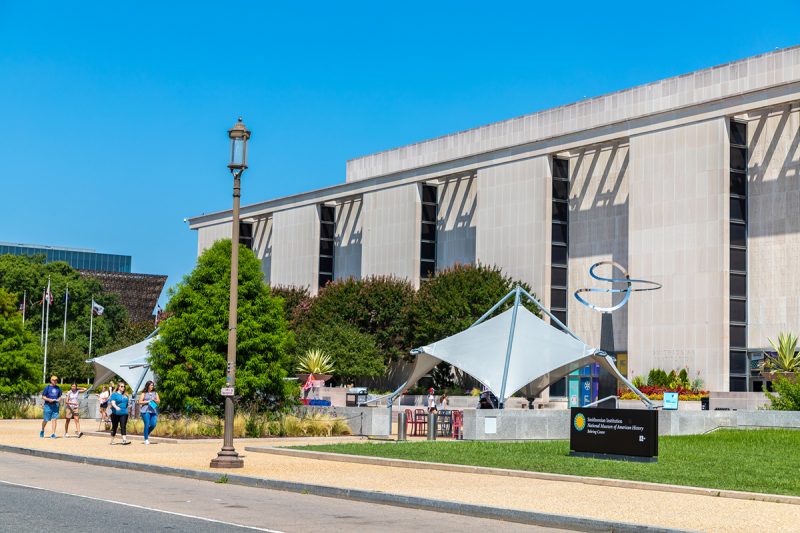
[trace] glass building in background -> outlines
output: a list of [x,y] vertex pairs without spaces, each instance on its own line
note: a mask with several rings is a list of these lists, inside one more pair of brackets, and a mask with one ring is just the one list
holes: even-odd
[[131,273],[131,256],[123,255],[99,253],[94,250],[86,249],[32,245],[0,242],[0,254],[27,255],[44,255],[47,262],[63,261],[75,269],[127,273]]

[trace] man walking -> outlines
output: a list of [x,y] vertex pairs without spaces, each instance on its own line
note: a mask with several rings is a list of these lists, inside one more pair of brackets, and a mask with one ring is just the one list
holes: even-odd
[[45,387],[41,396],[43,400],[43,417],[42,428],[40,432],[40,438],[44,438],[44,432],[47,422],[51,421],[52,425],[51,438],[56,438],[56,427],[59,416],[60,401],[62,396],[62,391],[57,384],[58,378],[54,374],[50,379],[50,384]]

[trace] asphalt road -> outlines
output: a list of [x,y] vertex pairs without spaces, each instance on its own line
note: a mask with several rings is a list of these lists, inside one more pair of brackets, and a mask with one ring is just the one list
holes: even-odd
[[264,489],[223,484],[38,458],[0,452],[0,531],[41,531],[54,528],[84,531],[119,532],[164,530],[201,532],[224,531],[254,531],[306,532],[310,531],[417,532],[458,531],[463,533],[493,531],[555,531],[550,529],[479,518]]

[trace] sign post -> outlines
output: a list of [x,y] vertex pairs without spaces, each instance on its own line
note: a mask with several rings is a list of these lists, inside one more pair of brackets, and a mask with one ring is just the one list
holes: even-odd
[[644,462],[657,462],[658,450],[658,411],[639,409],[610,409],[573,407],[571,411],[570,444],[570,456],[576,456]]

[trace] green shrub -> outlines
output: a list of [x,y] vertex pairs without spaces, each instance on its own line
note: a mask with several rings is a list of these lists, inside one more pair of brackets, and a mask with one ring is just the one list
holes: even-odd
[[800,381],[791,381],[785,377],[781,377],[777,380],[772,382],[773,391],[778,394],[773,394],[764,388],[764,392],[770,401],[770,409],[774,410],[791,411],[800,411]]
[[647,386],[670,387],[670,380],[668,374],[663,370],[659,368],[655,368],[650,371],[648,375],[647,382]]

